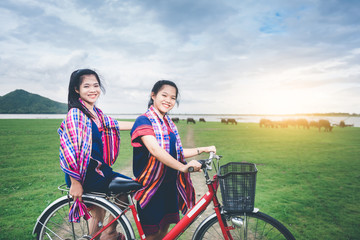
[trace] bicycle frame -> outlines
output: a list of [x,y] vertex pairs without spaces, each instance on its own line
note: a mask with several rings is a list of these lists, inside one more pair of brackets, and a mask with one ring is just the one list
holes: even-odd
[[[213,202],[215,212],[219,220],[220,226],[225,239],[232,239],[232,238],[228,231],[229,229],[226,225],[226,223],[222,220],[221,215],[220,204],[217,198],[216,194],[219,184],[218,185],[217,175],[215,175],[213,181],[207,182],[208,190],[204,195],[195,205],[167,234],[162,240],[170,240],[175,239],[182,234],[203,211],[208,207],[211,202]],[[98,235],[119,218],[124,214],[130,209],[132,213],[135,222],[140,236],[142,240],[147,239],[144,233],[139,219],[135,205],[130,195],[129,196],[129,201],[130,203],[129,208],[125,209],[121,215],[120,215],[106,226],[101,229],[92,239],[95,239]]]
[[[229,239],[227,231],[227,227],[222,220],[220,210],[220,204],[217,198],[216,194],[219,184],[218,185],[217,175],[215,175],[213,181],[206,182],[209,190],[196,204],[172,229],[162,240],[170,240],[175,239],[182,234],[195,219],[207,208],[212,201],[214,204],[214,209],[219,220],[220,226],[225,239]],[[231,240],[231,235],[230,238]]]
[[[212,201],[214,205],[214,209],[220,225],[221,230],[225,240],[233,239],[229,231],[233,227],[228,227],[221,217],[221,210],[219,201],[218,201],[216,193],[219,187],[219,183],[217,175],[214,175],[213,180],[210,180],[206,169],[204,169],[204,173],[208,190],[196,204],[190,210],[166,235],[162,240],[171,240],[175,239],[181,235],[196,219],[209,205]],[[146,240],[146,237],[143,231],[134,202],[130,194],[129,193],[128,197],[130,205],[116,218],[105,226],[90,239],[94,239],[104,231],[108,227],[118,219],[130,209],[132,213],[139,235],[142,240]]]
[[[213,181],[207,182],[208,190],[189,212],[171,229],[163,239],[164,240],[170,240],[175,239],[182,234],[203,211],[208,207],[211,202],[213,202],[215,212],[219,220],[220,226],[225,239],[232,239],[232,238],[228,231],[229,229],[224,222],[221,217],[220,204],[217,198],[216,194],[219,184],[218,185],[217,175],[215,175]],[[131,204],[120,215],[97,232],[90,240],[94,239],[98,236],[107,228],[116,221],[124,214],[130,209],[132,213],[139,235],[142,240],[146,240],[146,237],[143,231],[137,212],[136,208],[131,196],[129,194],[129,201]]]

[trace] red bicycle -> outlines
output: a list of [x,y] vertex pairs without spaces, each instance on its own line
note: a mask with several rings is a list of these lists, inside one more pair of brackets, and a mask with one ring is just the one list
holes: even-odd
[[[221,157],[210,152],[210,158],[200,161],[208,190],[196,204],[168,233],[164,238],[165,240],[176,239],[181,235],[212,202],[214,207],[214,213],[203,220],[194,232],[192,239],[196,240],[205,239],[239,239],[243,240],[250,239],[281,239],[294,240],[295,238],[285,226],[275,219],[259,211],[254,205],[256,178],[257,170],[255,164],[234,162],[219,166]],[[78,223],[72,223],[68,221],[69,209],[73,201],[66,188],[62,185],[58,188],[68,194],[56,200],[47,207],[39,217],[35,225],[33,233],[37,235],[37,239],[65,239],[82,240],[99,239],[101,233],[111,225],[116,223],[116,230],[126,239],[136,239],[133,227],[137,228],[140,239],[145,240],[146,238],[141,226],[133,198],[133,193],[142,186],[133,180],[116,178],[110,183],[108,194],[98,193],[85,193],[82,198],[87,206],[97,206],[103,209],[105,213],[103,220],[97,223],[99,230],[94,233],[90,232],[88,220],[83,219]],[[127,194],[129,203],[122,202],[117,199],[120,194]],[[217,173],[210,179],[209,172],[213,165]],[[219,184],[221,189],[222,205],[217,196]],[[126,213],[132,212],[133,221],[131,223]],[[91,207],[88,208],[91,215]]]

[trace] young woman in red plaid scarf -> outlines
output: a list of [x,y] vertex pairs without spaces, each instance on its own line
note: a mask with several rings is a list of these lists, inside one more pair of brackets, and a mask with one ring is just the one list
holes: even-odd
[[184,215],[195,203],[195,194],[188,171],[189,166],[194,167],[195,171],[199,171],[201,166],[197,161],[193,160],[186,163],[185,158],[189,158],[204,152],[216,152],[216,148],[213,146],[184,149],[183,150],[180,137],[175,125],[171,120],[167,113],[176,105],[178,98],[178,89],[175,83],[167,80],[161,80],[156,83],[152,90],[147,112],[137,118],[131,131],[131,138],[133,149],[133,171],[137,181],[144,186],[134,196],[137,201],[137,207],[141,223],[147,239],[162,239],[168,231],[170,224],[179,222],[179,209]]
[[[65,119],[62,123],[58,131],[60,138],[60,162],[61,168],[65,173],[67,183],[70,188],[70,195],[74,198],[74,203],[69,214],[69,221],[75,222],[79,221],[79,217],[83,216],[87,219],[90,218],[90,232],[96,232],[104,214],[101,209],[95,206],[86,206],[82,201],[82,196],[83,192],[106,192],[109,184],[112,179],[118,176],[127,177],[112,171],[111,167],[115,161],[118,155],[120,144],[120,130],[130,130],[133,125],[133,122],[120,122],[105,115],[95,104],[101,94],[102,86],[101,80],[95,71],[88,69],[80,69],[73,72],[70,78],[68,98],[68,107],[69,111]],[[115,230],[114,224],[101,235],[101,239],[118,239],[122,237]],[[87,209],[91,209],[91,219]]]

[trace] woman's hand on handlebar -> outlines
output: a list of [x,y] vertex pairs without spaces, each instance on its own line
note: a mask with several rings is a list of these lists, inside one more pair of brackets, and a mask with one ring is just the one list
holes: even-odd
[[[196,160],[192,160],[186,164],[183,172],[196,172],[201,171],[201,164]],[[188,170],[191,169],[190,171]]]
[[201,148],[202,150],[202,152],[211,153],[209,152],[214,152],[216,155],[216,147],[214,146],[209,146]]

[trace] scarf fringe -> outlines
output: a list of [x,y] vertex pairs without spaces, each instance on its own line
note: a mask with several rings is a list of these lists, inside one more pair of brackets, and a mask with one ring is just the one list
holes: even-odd
[[78,223],[80,222],[80,218],[82,217],[86,220],[90,219],[91,217],[90,213],[89,213],[85,204],[78,199],[76,199],[76,200],[69,210],[69,222],[74,222]]

